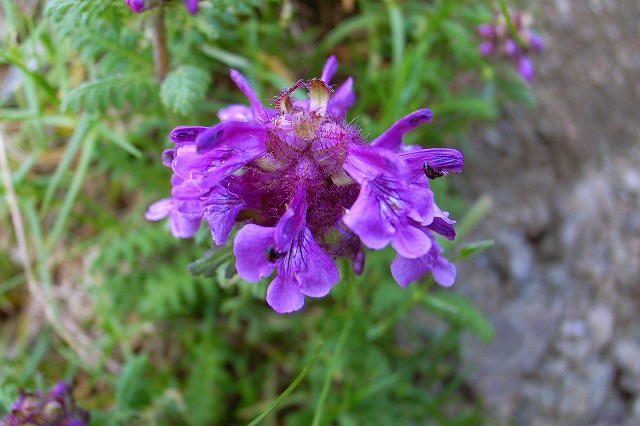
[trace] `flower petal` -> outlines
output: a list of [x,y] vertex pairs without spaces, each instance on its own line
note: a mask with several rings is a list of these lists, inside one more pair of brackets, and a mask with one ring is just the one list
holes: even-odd
[[281,314],[289,313],[300,310],[304,304],[304,296],[298,289],[298,285],[296,279],[292,276],[285,276],[280,271],[276,277],[271,283],[268,288],[266,298],[268,304],[277,312]]
[[204,209],[204,217],[209,224],[210,228],[215,244],[219,246],[226,243],[230,232],[234,225],[237,215],[246,205],[242,198],[222,185],[217,185],[207,197],[203,199]]
[[427,226],[430,230],[439,234],[443,236],[449,240],[454,240],[456,235],[456,231],[452,224],[453,221],[440,217],[435,217],[432,223]]
[[331,55],[327,60],[324,66],[320,79],[324,81],[325,83],[329,83],[332,78],[335,74],[337,70],[338,66],[338,62],[335,56]]
[[147,220],[153,221],[157,221],[162,219],[166,217],[170,214],[174,207],[174,202],[173,198],[165,198],[152,203],[149,207],[147,211],[144,216]]
[[528,57],[523,55],[518,61],[518,71],[521,76],[528,82],[532,82],[534,78],[534,68],[532,62],[528,58]]
[[400,286],[405,287],[409,284],[417,279],[424,274],[428,270],[428,266],[424,262],[422,258],[410,259],[397,255],[391,265],[392,276]]
[[248,122],[254,119],[253,113],[251,108],[245,105],[237,104],[232,104],[218,111],[217,115],[221,121],[237,121]]
[[291,246],[293,240],[303,228],[305,224],[304,222],[307,211],[307,199],[305,187],[300,187],[296,193],[288,208],[282,216],[276,227],[274,238],[275,246],[276,251],[288,252]]
[[236,268],[239,275],[244,279],[250,282],[259,282],[261,278],[270,275],[276,266],[276,263],[270,263],[266,255],[266,251],[273,243],[273,236],[276,228],[263,227],[253,224],[246,224],[238,233],[235,238],[234,245],[234,253],[236,257]]
[[293,265],[299,284],[299,291],[306,296],[315,297],[322,297],[328,294],[334,284],[338,282],[340,275],[338,268],[334,262],[322,249],[313,236],[308,228],[305,228],[301,236],[299,256],[293,259]]
[[178,238],[189,238],[195,235],[198,231],[201,225],[201,218],[195,219],[186,219],[181,216],[176,210],[173,210],[170,216],[170,228],[172,235]]
[[449,287],[454,284],[457,272],[455,266],[442,256],[438,255],[435,262],[432,272],[433,277],[438,284],[444,287]]
[[371,145],[397,152],[399,151],[402,144],[403,135],[413,130],[420,125],[431,122],[433,118],[433,114],[431,110],[427,108],[424,108],[411,113],[402,118],[395,123],[386,131],[377,138],[371,142]]
[[193,15],[197,14],[198,10],[198,0],[184,0],[184,2],[185,6],[190,14]]
[[369,182],[365,181],[355,202],[343,218],[344,223],[359,237],[364,245],[372,249],[380,249],[386,246],[390,241],[395,231],[393,226],[382,213],[383,206],[372,191]]
[[353,77],[348,77],[334,93],[329,102],[327,109],[328,114],[334,117],[335,120],[339,122],[344,120],[346,116],[346,111],[355,105],[356,100],[356,96],[353,90]]
[[222,146],[226,146],[233,147],[240,150],[249,147],[255,147],[262,142],[263,147],[267,134],[265,125],[258,122],[224,121],[208,129],[197,136],[196,141],[197,152],[200,153],[206,152]]
[[385,173],[391,174],[398,179],[403,180],[407,180],[409,176],[406,165],[403,159],[391,151],[384,149],[374,149],[370,146],[365,146],[352,143],[348,147],[348,153],[343,166],[345,170],[353,180],[361,184],[366,180],[372,180]]
[[414,181],[424,175],[424,164],[426,163],[436,171],[459,173],[462,171],[464,164],[464,158],[461,152],[455,149],[447,148],[432,148],[428,149],[424,149],[398,154],[406,161],[408,169],[411,171],[410,180]]
[[131,9],[133,11],[136,13],[140,13],[144,11],[145,9],[145,0],[127,0],[127,3]]
[[392,246],[400,256],[413,259],[424,255],[429,252],[431,245],[431,241],[424,231],[414,226],[406,224],[401,224],[405,226],[396,226],[396,231],[391,241]]
[[198,126],[178,126],[172,130],[170,136],[170,140],[176,144],[187,143],[195,143],[197,136],[206,131],[210,127]]
[[204,209],[201,200],[186,200],[184,201],[180,201],[175,204],[176,208],[176,212],[185,220],[201,220],[204,212]]
[[200,154],[196,151],[195,145],[191,144],[187,144],[177,148],[171,165],[173,171],[183,179],[186,180],[190,180],[194,172],[202,173],[211,163],[211,157]]
[[230,72],[230,77],[243,93],[249,99],[253,116],[255,118],[262,117],[265,113],[264,108],[260,100],[255,92],[244,75],[238,71],[233,68]]

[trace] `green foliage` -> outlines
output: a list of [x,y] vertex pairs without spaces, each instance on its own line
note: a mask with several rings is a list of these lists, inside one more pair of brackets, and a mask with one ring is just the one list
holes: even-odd
[[191,351],[187,358],[190,372],[186,380],[184,396],[185,400],[186,411],[189,415],[190,423],[196,425],[219,423],[227,414],[227,407],[229,403],[226,390],[233,386],[225,367],[228,355],[225,349],[225,342],[219,337],[218,332],[210,327],[205,327],[198,340],[190,342]]
[[120,77],[104,78],[84,83],[68,92],[63,100],[61,108],[64,111],[70,110],[75,113],[82,109],[89,113],[102,112],[107,111],[110,107],[121,108],[128,102],[130,108],[138,109],[144,106],[153,105],[156,100],[155,96],[157,92],[156,83],[152,80],[146,79],[136,80],[129,77],[118,76]]
[[494,241],[490,239],[464,245],[460,250],[456,258],[458,260],[462,260],[476,255],[491,247],[493,245]]
[[145,354],[133,356],[128,359],[119,378],[116,383],[115,390],[115,403],[119,410],[135,412],[148,404],[148,387],[149,383],[145,380],[141,380],[146,374],[149,367],[148,362],[148,358]]
[[438,314],[449,320],[463,329],[467,329],[474,332],[481,338],[486,341],[492,340],[494,335],[492,325],[482,312],[475,308],[469,300],[460,294],[440,291],[436,293],[425,294],[422,298],[422,302],[429,310]]
[[[329,54],[336,54],[342,63],[335,83],[352,74],[359,101],[350,115],[373,138],[406,113],[428,106],[434,110],[434,122],[407,135],[405,141],[429,146],[452,145],[477,121],[494,119],[504,98],[533,103],[529,88],[514,72],[478,55],[475,27],[493,14],[490,1],[359,1],[353,13],[334,2],[336,10],[328,15],[315,3],[244,0],[202,0],[199,15],[189,16],[180,0],[163,1],[161,8],[134,15],[123,0],[48,0],[43,12],[21,14],[16,0],[2,0],[9,14],[8,36],[0,48],[0,60],[20,76],[0,102],[0,122],[10,132],[10,171],[26,224],[24,230],[36,283],[44,283],[40,295],[53,313],[48,326],[34,337],[26,332],[42,325],[28,322],[24,274],[8,254],[16,252],[12,233],[1,233],[0,281],[0,346],[6,354],[0,377],[0,403],[5,411],[19,388],[77,377],[79,404],[92,410],[92,424],[229,425],[255,423],[266,424],[415,424],[478,425],[484,420],[478,403],[460,392],[465,380],[459,365],[460,336],[470,332],[491,340],[492,330],[484,315],[454,289],[436,290],[430,281],[419,281],[402,290],[390,277],[391,250],[368,252],[364,275],[355,278],[348,267],[342,267],[342,280],[326,299],[308,299],[304,311],[286,316],[275,315],[264,302],[268,278],[257,284],[237,278],[231,243],[211,249],[209,230],[204,227],[195,239],[173,239],[165,221],[150,223],[142,218],[151,201],[169,196],[171,170],[161,166],[161,151],[171,146],[167,135],[175,125],[216,123],[215,112],[229,103],[248,103],[228,77],[229,66],[242,70],[264,102],[297,77],[317,75]],[[443,206],[470,213],[457,227],[460,239],[489,211],[489,201],[482,198],[469,209],[446,181],[432,183]],[[169,67],[163,82],[156,81],[152,21],[164,12]],[[443,247],[463,260],[490,247],[489,239],[460,247],[445,241]],[[12,230],[5,193],[0,191],[0,224]],[[60,324],[72,324],[83,338],[65,332]],[[65,298],[80,293],[84,310]],[[74,283],[62,294],[57,282]]]
[[196,103],[204,99],[211,79],[209,73],[205,70],[192,66],[180,66],[167,75],[162,84],[160,93],[163,104],[175,112],[184,115],[190,114],[194,109]]

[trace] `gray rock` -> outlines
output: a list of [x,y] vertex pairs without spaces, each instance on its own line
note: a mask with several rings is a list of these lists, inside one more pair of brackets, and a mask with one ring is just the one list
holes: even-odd
[[631,413],[632,417],[640,423],[640,396],[637,396],[632,405],[632,409]]
[[631,373],[629,374],[640,376],[640,345],[637,341],[627,338],[621,339],[614,343],[613,350],[613,358],[617,365],[626,373]]
[[610,343],[613,336],[615,321],[613,310],[607,305],[601,303],[593,306],[589,311],[587,315],[587,319],[589,334],[594,351],[600,351]]

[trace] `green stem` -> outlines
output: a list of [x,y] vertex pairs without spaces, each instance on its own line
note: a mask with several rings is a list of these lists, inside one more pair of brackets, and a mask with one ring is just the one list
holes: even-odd
[[[319,399],[315,411],[312,426],[319,426],[331,385],[332,380],[338,365],[338,361],[340,357],[349,330],[353,321],[354,303],[356,296],[354,293],[354,286],[351,285],[346,293],[346,297],[349,302],[349,316],[345,321],[331,358],[329,367],[327,371]],[[351,283],[353,280],[346,279],[347,283]]]
[[526,48],[527,44],[520,36],[514,23],[511,16],[507,2],[507,0],[499,0],[500,9],[502,13],[505,18],[509,31],[512,35],[516,41],[521,47]]
[[254,426],[264,419],[265,415],[266,416],[276,409],[284,400],[300,383],[304,378],[315,361],[323,346],[324,342],[322,340],[318,345],[312,356],[298,376],[295,379],[275,401],[271,405],[268,409],[263,412],[256,418],[250,423],[246,426]]

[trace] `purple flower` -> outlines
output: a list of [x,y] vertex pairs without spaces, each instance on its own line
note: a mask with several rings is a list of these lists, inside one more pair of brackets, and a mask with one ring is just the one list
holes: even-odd
[[[158,0],[125,0],[133,12],[139,13],[152,8],[157,7],[162,3]],[[199,8],[198,5],[198,0],[184,0],[184,4],[190,14],[193,15],[197,14]]]
[[56,384],[44,396],[40,391],[30,392],[20,391],[18,399],[12,404],[11,413],[0,420],[0,426],[38,425],[59,426],[87,426],[89,421],[89,413],[77,407],[74,399],[66,383],[61,381]]
[[[244,76],[236,70],[231,70],[231,78],[249,100],[249,105],[230,105],[219,112],[220,123],[211,127],[181,126],[171,132],[170,139],[176,145],[162,154],[163,162],[173,170],[171,197],[152,204],[145,216],[152,221],[169,216],[173,236],[188,237],[196,233],[202,220],[208,223],[215,245],[225,244],[235,224],[242,226],[234,240],[237,273],[247,281],[258,282],[276,272],[267,289],[267,302],[278,313],[288,313],[302,309],[306,297],[324,297],[341,278],[335,260],[340,257],[350,258],[355,273],[362,274],[365,258],[363,247],[380,249],[390,244],[398,254],[391,271],[399,284],[404,286],[430,271],[441,285],[450,286],[455,278],[455,267],[445,260],[433,232],[450,239],[455,237],[454,222],[435,204],[428,180],[450,172],[459,173],[463,166],[463,154],[450,148],[424,149],[402,144],[404,134],[432,120],[432,112],[425,108],[403,117],[370,144],[365,141],[358,128],[345,121],[346,111],[354,105],[353,79],[349,78],[334,91],[329,84],[338,67],[336,59],[330,56],[319,79],[301,80],[275,98],[273,108],[264,107]],[[304,100],[293,96],[301,88],[309,93]]]
[[485,56],[497,54],[501,54],[508,57],[515,65],[520,75],[529,82],[533,81],[534,73],[533,65],[527,56],[532,52],[541,52],[544,48],[544,43],[541,37],[536,33],[530,29],[531,25],[531,17],[526,13],[509,9],[510,17],[515,27],[518,36],[516,38],[510,31],[505,16],[498,11],[495,15],[494,23],[489,23],[481,24],[477,29],[478,34],[483,40],[479,47],[480,53]]

